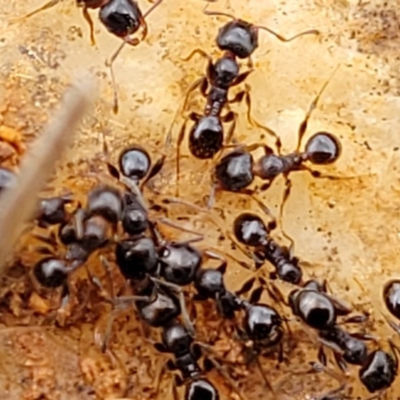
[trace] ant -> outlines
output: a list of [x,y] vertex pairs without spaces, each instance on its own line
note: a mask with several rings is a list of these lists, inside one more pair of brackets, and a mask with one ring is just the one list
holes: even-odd
[[[123,40],[122,44],[117,49],[106,64],[110,69],[114,94],[114,104],[113,109],[116,114],[118,111],[118,102],[115,78],[112,66],[125,44],[136,46],[143,41],[147,37],[148,29],[145,19],[156,8],[161,4],[163,0],[156,0],[146,12],[142,13],[137,2],[133,0],[76,0],[76,5],[82,9],[83,16],[89,25],[91,45],[95,45],[94,30],[94,25],[89,13],[88,9],[99,9],[99,19],[109,32]],[[51,8],[63,0],[50,0],[42,6],[36,9],[22,17],[16,19],[16,21],[24,20],[42,11]],[[141,29],[140,39],[133,36]]]
[[[327,165],[336,162],[342,151],[340,142],[336,136],[328,132],[317,132],[309,138],[303,152],[300,151],[301,142],[306,132],[309,120],[313,111],[317,107],[319,99],[338,68],[333,71],[331,76],[325,83],[310,105],[306,114],[298,129],[298,143],[295,151],[282,156],[280,149],[281,145],[279,138],[276,143],[278,154],[274,153],[273,149],[264,143],[257,143],[249,145],[235,145],[236,149],[223,157],[214,168],[213,177],[214,182],[209,200],[210,205],[217,189],[248,194],[255,192],[246,189],[253,181],[256,176],[267,182],[260,187],[262,191],[269,188],[277,176],[282,175],[285,179],[285,190],[280,209],[280,216],[282,216],[284,206],[290,194],[291,188],[290,173],[294,171],[307,171],[314,177],[336,180],[341,178],[329,175],[324,175],[304,164],[308,161],[315,165]],[[278,138],[276,133],[255,121],[251,116],[249,90],[238,93],[240,99],[245,96],[248,106],[248,119],[257,127],[268,130],[274,137]],[[264,155],[259,159],[255,161],[251,152],[261,147],[264,151]]]
[[59,196],[50,198],[40,199],[39,205],[37,213],[35,220],[36,220],[39,227],[44,228],[54,225],[62,224],[67,222],[69,218],[69,214],[66,209],[65,206],[73,202],[73,199],[68,195],[63,195]]
[[[182,109],[182,113],[186,110],[189,96],[193,91],[199,88],[201,93],[206,99],[206,104],[204,110],[203,115],[193,112],[191,112],[182,125],[177,140],[176,156],[177,162],[176,167],[177,179],[179,183],[180,165],[180,150],[186,131],[187,122],[190,120],[194,122],[189,134],[189,149],[192,155],[197,158],[203,160],[212,158],[223,148],[224,142],[224,136],[223,123],[232,123],[225,138],[225,142],[229,143],[232,139],[236,123],[236,119],[237,115],[229,110],[225,116],[221,115],[223,109],[228,107],[228,103],[237,102],[236,98],[229,100],[228,95],[229,89],[243,82],[253,70],[249,70],[240,74],[240,68],[234,54],[228,51],[224,52],[222,56],[214,63],[209,55],[200,49],[195,49],[188,57],[182,60],[187,61],[192,58],[195,54],[199,54],[208,59],[208,64],[205,76],[201,77],[191,85],[186,94]],[[171,139],[171,133],[176,117],[175,117],[172,123],[166,139],[166,146],[169,146]]]
[[299,284],[302,279],[302,270],[299,265],[299,259],[292,256],[292,245],[290,249],[277,243],[274,239],[269,236],[272,230],[276,228],[276,221],[272,220],[267,226],[258,215],[252,213],[246,212],[236,217],[233,224],[233,230],[235,239],[240,243],[253,248],[258,251],[255,255],[256,265],[257,270],[265,260],[269,261],[275,269],[275,273],[271,273],[271,278],[278,278],[284,281],[294,284]]
[[212,11],[207,10],[209,4],[207,4],[203,10],[204,14],[211,16],[223,16],[231,19],[232,20],[220,28],[216,40],[216,44],[221,51],[228,51],[234,54],[237,58],[242,59],[249,58],[249,66],[252,67],[251,56],[258,47],[258,33],[260,29],[268,32],[274,36],[282,42],[290,42],[299,37],[310,34],[317,35],[321,33],[315,29],[308,30],[295,35],[289,38],[288,39],[267,27],[255,25],[249,22],[239,19],[232,15],[224,12]]
[[[162,343],[154,343],[154,347],[160,352],[173,354],[174,359],[167,362],[164,368],[174,371],[180,371],[182,378],[175,375],[173,387],[173,395],[175,400],[179,398],[175,387],[185,385],[185,394],[184,398],[187,400],[219,400],[220,396],[218,391],[210,381],[204,377],[205,372],[211,369],[216,363],[216,361],[212,361],[207,357],[204,362],[205,366],[203,371],[198,364],[198,361],[202,355],[200,345],[194,342],[193,337],[184,326],[176,322],[173,322],[163,328],[162,335]],[[233,387],[237,386],[232,382]],[[157,393],[159,389],[157,386]]]

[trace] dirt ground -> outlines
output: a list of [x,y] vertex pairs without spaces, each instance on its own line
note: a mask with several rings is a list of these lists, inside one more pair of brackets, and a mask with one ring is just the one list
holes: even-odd
[[[254,117],[279,133],[286,153],[296,148],[298,127],[312,100],[337,67],[312,116],[305,138],[320,130],[332,132],[340,138],[343,152],[337,163],[320,170],[345,178],[333,181],[313,178],[304,172],[291,175],[293,186],[281,226],[295,240],[295,254],[302,260],[305,276],[327,278],[331,292],[351,303],[356,311],[369,313],[368,323],[348,329],[372,333],[378,340],[369,347],[387,346],[387,338],[393,335],[382,316],[387,314],[382,299],[382,286],[390,278],[398,276],[400,225],[398,200],[400,159],[398,136],[400,96],[399,60],[400,30],[400,0],[365,2],[350,0],[299,0],[295,1],[219,0],[209,6],[271,28],[287,37],[314,27],[322,33],[318,36],[304,36],[290,43],[284,43],[260,30],[260,45],[253,57],[254,70],[245,82],[251,87]],[[197,56],[188,61],[181,60],[199,46],[216,58],[219,53],[214,40],[219,28],[226,18],[203,16],[204,0],[166,0],[148,17],[149,37],[136,48],[125,48],[114,65],[120,101],[119,114],[112,112],[112,89],[105,61],[121,43],[99,23],[96,11],[91,12],[95,25],[96,46],[90,44],[88,27],[73,1],[65,1],[23,22],[9,21],[43,4],[42,0],[22,2],[0,0],[0,80],[0,160],[3,166],[15,166],[29,144],[40,132],[68,83],[79,73],[89,70],[98,80],[98,97],[93,113],[86,118],[67,160],[61,164],[46,194],[70,190],[82,199],[86,190],[100,180],[108,180],[104,161],[115,163],[119,153],[128,143],[142,143],[156,160],[163,153],[165,136],[188,88],[205,71],[206,61]],[[15,259],[15,266],[2,281],[0,309],[0,352],[1,356],[0,399],[155,399],[155,379],[167,357],[154,351],[151,341],[157,339],[158,331],[146,332],[131,311],[115,323],[109,354],[102,355],[95,344],[109,312],[90,290],[63,316],[58,313],[47,316],[49,296],[39,299],[31,290],[27,296],[26,272],[37,258],[33,241],[25,241]],[[365,399],[369,394],[358,384],[358,367],[350,367],[347,376],[340,374],[332,359],[328,367],[338,376],[337,380],[325,373],[308,373],[309,363],[316,360],[317,348],[310,331],[290,320],[291,333],[285,343],[285,362],[278,364],[276,356],[263,357],[260,362],[277,389],[273,395],[264,387],[254,362],[246,366],[237,364],[231,372],[247,399],[314,399],[345,381],[348,399]],[[259,211],[256,204],[246,196],[217,192],[215,210],[196,216],[190,207],[171,205],[168,210],[170,219],[187,216],[182,225],[203,233],[206,239],[200,245],[246,260],[226,237],[235,216],[245,209]],[[185,141],[181,162],[180,195],[187,201],[204,207],[204,197],[209,194],[212,162],[197,161],[190,157]],[[174,145],[168,149],[166,166],[147,193],[154,202],[175,194],[175,142],[182,119],[173,128]],[[235,135],[240,142],[252,143],[268,139],[247,123],[245,104],[232,106],[240,115]],[[219,321],[209,306],[196,305],[198,337],[205,342]],[[262,197],[274,213],[278,213],[285,182],[278,179]],[[227,277],[228,288],[238,289],[250,273],[235,262],[230,262]],[[222,337],[215,346],[224,359],[235,359],[239,344],[231,338]],[[218,384],[222,398],[238,398],[224,378],[214,371],[208,377]],[[164,374],[158,398],[170,396],[171,375]],[[398,379],[385,395],[390,399],[400,398]],[[188,108],[200,111],[204,100],[195,94]],[[282,292],[287,293],[293,288],[277,281]],[[171,229],[164,233],[176,239],[182,235]],[[140,5],[144,11],[150,4],[141,0]],[[291,317],[288,309],[279,305],[286,316]],[[284,241],[278,228],[276,238]],[[83,279],[76,284],[87,288]]]

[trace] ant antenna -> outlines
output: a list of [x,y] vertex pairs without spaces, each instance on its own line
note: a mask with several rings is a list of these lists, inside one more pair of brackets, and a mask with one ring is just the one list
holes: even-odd
[[146,38],[147,34],[147,25],[145,19],[151,12],[161,4],[163,0],[158,0],[141,16],[140,23],[142,27],[142,35],[140,40],[137,38],[131,38],[129,34],[123,38],[123,42],[119,46],[113,54],[109,60],[106,60],[106,67],[110,68],[110,73],[112,82],[113,92],[114,97],[113,108],[114,113],[117,114],[119,109],[117,88],[113,68],[113,64],[126,44],[128,44],[134,47],[138,45],[142,41]]
[[43,11],[51,8],[58,4],[58,3],[62,1],[63,0],[50,0],[42,6],[20,17],[12,19],[8,22],[13,23],[17,22],[31,17]]
[[308,110],[303,121],[301,123],[298,130],[298,143],[296,149],[297,152],[299,152],[302,139],[307,129],[308,121],[312,114],[312,112],[316,109],[319,100],[324,91],[331,80],[339,68],[341,64],[338,64],[317,94],[316,96],[310,105]]
[[206,15],[211,16],[221,16],[229,18],[234,20],[237,19],[234,15],[228,13],[217,11],[211,11],[207,10],[209,5],[209,3],[207,3],[203,9],[203,13]]
[[317,35],[320,34],[320,31],[316,29],[312,29],[305,31],[299,33],[289,38],[286,38],[276,32],[265,26],[258,26],[257,24],[256,28],[259,29],[264,30],[276,37],[279,40],[285,43],[290,42],[299,37],[306,35],[313,34]]

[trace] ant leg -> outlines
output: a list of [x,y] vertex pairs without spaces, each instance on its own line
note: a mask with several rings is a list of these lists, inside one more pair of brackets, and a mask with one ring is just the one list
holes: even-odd
[[225,257],[215,252],[210,250],[206,250],[205,252],[204,250],[204,254],[211,259],[215,260],[219,260],[221,262],[219,266],[216,268],[219,270],[223,273],[226,271],[227,265],[227,261]]
[[157,221],[163,224],[178,230],[195,235],[196,237],[192,239],[184,240],[186,241],[174,242],[175,243],[184,244],[195,243],[203,240],[204,239],[204,235],[198,233],[192,230],[184,228],[174,223],[167,218],[163,217],[159,218],[157,218]]
[[164,155],[163,154],[151,168],[148,174],[141,184],[140,187],[141,190],[143,190],[143,187],[153,178],[161,171],[164,165],[165,160],[166,156]]
[[264,369],[263,369],[259,359],[259,356],[256,356],[256,360],[257,366],[261,374],[262,378],[264,381],[265,385],[271,392],[271,393],[275,395],[274,389],[273,388],[265,373]]
[[172,290],[176,291],[179,295],[179,299],[182,315],[183,320],[186,328],[191,336],[195,337],[195,330],[193,324],[190,319],[188,312],[184,295],[182,288],[175,284],[152,277],[150,277],[150,280],[154,282],[156,284],[171,288]]
[[39,13],[50,8],[51,8],[61,2],[63,0],[50,0],[42,6],[28,13],[23,16],[12,19],[8,22],[12,23],[21,21]]
[[237,114],[231,111],[230,111],[223,117],[221,117],[221,121],[224,122],[232,122],[232,123],[228,131],[225,139],[225,143],[230,143],[231,141],[236,142],[236,141],[233,137],[235,128],[236,126]]
[[118,94],[113,65],[115,61],[126,44],[129,44],[133,46],[137,46],[140,42],[139,39],[132,39],[124,38],[123,42],[121,44],[113,54],[109,60],[106,60],[106,66],[109,68],[110,72],[113,90],[114,99],[113,110],[116,115],[118,112],[119,107],[118,100]]
[[301,165],[300,168],[300,170],[308,172],[313,177],[319,179],[339,180],[350,179],[354,178],[352,177],[343,177],[331,175],[327,175],[320,172],[321,171],[314,170],[311,168],[305,165]]
[[280,206],[279,215],[280,226],[282,227],[282,233],[285,237],[290,242],[289,249],[289,253],[291,257],[294,252],[294,241],[291,237],[286,234],[283,228],[283,223],[282,223],[284,207],[289,197],[291,191],[292,185],[292,183],[287,174],[284,175],[285,181],[285,189],[282,201]]
[[84,7],[83,5],[82,14],[89,26],[90,36],[91,45],[93,46],[96,44],[94,34],[94,26],[93,21],[88,11],[88,9],[85,5]]
[[143,14],[143,18],[144,18],[148,17],[150,13],[154,11],[163,1],[164,0],[156,0],[155,2],[148,0],[153,5]]
[[311,34],[315,35],[319,35],[321,33],[320,31],[316,29],[312,29],[305,31],[299,33],[289,38],[286,38],[276,32],[265,26],[257,26],[258,29],[264,30],[276,37],[279,40],[283,42],[290,42],[297,38],[302,36]]
[[[260,258],[257,254],[253,252],[249,252],[246,248],[236,241],[234,237],[232,236],[230,232],[226,232],[226,235],[238,250],[248,258],[254,262],[257,270],[265,263],[264,259]],[[246,263],[239,262],[241,263],[239,264],[250,270],[252,270],[252,269],[248,267]]]
[[206,93],[208,86],[208,82],[206,77],[201,77],[194,82],[189,88],[186,93],[182,107],[179,107],[175,114],[175,115],[166,136],[165,145],[165,150],[169,147],[172,141],[172,130],[179,115],[185,112],[189,98],[192,92],[199,88],[203,96],[206,97]]
[[299,152],[302,139],[307,129],[308,123],[309,118],[311,117],[312,113],[316,108],[318,104],[318,102],[320,98],[327,86],[330,81],[333,77],[340,65],[340,63],[334,70],[331,75],[327,80],[319,91],[316,96],[311,103],[306,113],[305,117],[301,123],[298,130],[298,141],[296,149],[297,152]]
[[249,123],[257,128],[261,129],[271,136],[275,139],[275,143],[279,156],[281,153],[282,144],[280,138],[276,132],[270,128],[261,124],[252,117],[252,106],[250,92],[250,87],[249,85],[245,85],[245,89],[243,92],[243,96],[245,100],[247,108],[247,119]]
[[[245,81],[248,76],[253,72],[253,68],[249,70],[244,72],[240,74],[237,77],[233,82],[231,85],[231,87],[237,86],[238,85]],[[240,92],[235,96],[236,97],[228,102],[231,103],[240,102],[243,98],[244,94],[240,95],[244,92]],[[235,101],[236,98],[238,98],[239,99]]]

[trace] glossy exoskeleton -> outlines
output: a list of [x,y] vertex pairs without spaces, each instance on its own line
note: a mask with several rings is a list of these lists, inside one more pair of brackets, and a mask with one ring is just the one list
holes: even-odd
[[305,283],[302,288],[293,290],[289,295],[289,306],[291,307],[293,314],[297,316],[305,323],[311,327],[318,330],[328,330],[334,327],[336,323],[337,316],[342,315],[347,315],[352,311],[344,303],[326,293],[326,289],[320,285],[315,281],[312,280]]
[[89,192],[87,196],[86,213],[88,217],[95,215],[99,215],[111,223],[116,224],[120,220],[123,210],[124,205],[122,196],[119,190],[111,186],[105,186],[101,185],[101,186],[96,187]]
[[393,355],[382,350],[375,350],[369,354],[364,364],[359,371],[359,378],[361,382],[371,394],[378,391],[383,391],[391,386],[395,379],[396,379],[398,367],[398,358],[395,350],[392,348]]
[[277,275],[280,279],[290,283],[299,284],[302,278],[302,271],[299,265],[299,260],[291,255],[288,248],[280,245],[273,239],[269,235],[271,231],[276,227],[276,221],[271,221],[267,226],[258,215],[249,212],[245,212],[236,217],[233,224],[233,229],[234,235],[237,241],[247,246],[252,247],[256,250],[258,255],[269,262],[274,266]]
[[220,27],[216,40],[217,45],[221,51],[229,51],[231,52],[240,59],[249,58],[258,47],[258,32],[260,29],[265,30],[283,42],[289,42],[301,36],[309,34],[317,34],[320,32],[314,29],[302,32],[290,38],[286,38],[270,29],[262,26],[258,26],[246,21],[237,18],[232,15],[223,12],[211,11],[207,11],[207,5],[204,10],[204,14],[212,16],[224,16],[230,18],[231,21]]
[[171,370],[175,370],[181,372],[182,378],[175,376],[175,384],[179,386],[185,383],[185,400],[219,400],[219,395],[218,390],[213,386],[211,382],[204,377],[204,373],[198,364],[198,361],[201,356],[201,349],[194,343],[193,338],[187,330],[179,323],[174,322],[164,328],[162,334],[162,343],[157,343],[155,346],[159,351],[172,354],[174,358],[167,363],[167,367]]
[[52,225],[67,223],[69,218],[69,214],[66,209],[65,206],[73,201],[69,196],[60,196],[56,197],[41,199],[39,203],[39,209],[36,218],[37,224],[41,227],[45,228]]
[[393,316],[400,320],[400,280],[395,279],[386,283],[384,287],[383,294],[383,298],[386,306],[390,312]]
[[45,288],[52,289],[64,286],[67,282],[69,274],[75,270],[76,268],[80,266],[80,263],[75,263],[68,265],[65,261],[52,257],[46,257],[37,262],[33,268],[33,274],[35,278],[40,285]]
[[222,158],[215,167],[214,177],[219,188],[228,191],[237,192],[247,188],[253,181],[256,176],[268,182],[262,188],[267,188],[278,175],[282,174],[286,176],[291,172],[304,170],[312,172],[317,177],[321,176],[319,172],[311,170],[303,164],[308,161],[316,165],[324,165],[333,163],[337,160],[341,153],[341,147],[339,141],[333,134],[326,132],[318,132],[311,137],[308,141],[304,152],[296,152],[285,155],[277,155],[267,146],[263,146],[266,154],[256,161],[248,150],[244,148],[233,151]]
[[328,343],[332,343],[338,347],[341,351],[340,357],[343,357],[344,361],[356,365],[363,365],[368,355],[368,349],[364,341],[345,331],[335,324],[334,326],[326,330],[321,330],[318,336]]

